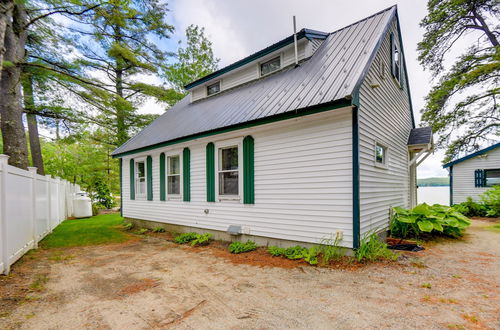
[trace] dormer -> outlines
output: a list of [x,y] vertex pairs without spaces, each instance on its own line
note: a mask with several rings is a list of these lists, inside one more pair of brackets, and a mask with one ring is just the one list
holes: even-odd
[[[191,97],[191,102],[214,96],[225,91],[255,80],[264,78],[291,66],[295,65],[295,57],[294,36],[292,35],[262,50],[193,82],[185,86]],[[297,50],[299,63],[310,58],[328,36],[328,33],[307,29],[303,29],[297,33]]]

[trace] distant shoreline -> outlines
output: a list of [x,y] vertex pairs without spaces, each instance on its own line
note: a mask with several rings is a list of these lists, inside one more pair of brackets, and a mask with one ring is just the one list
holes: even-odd
[[417,179],[417,185],[420,187],[438,187],[449,186],[449,178],[447,177],[433,177],[429,178]]

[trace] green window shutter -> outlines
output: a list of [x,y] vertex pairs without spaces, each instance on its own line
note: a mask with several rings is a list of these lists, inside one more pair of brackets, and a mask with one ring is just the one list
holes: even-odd
[[213,143],[208,143],[206,147],[206,182],[207,202],[215,202],[215,147]]
[[135,163],[134,159],[130,159],[130,181],[130,198],[131,200],[135,200],[135,168],[134,170]]
[[148,201],[152,201],[153,199],[153,187],[152,168],[152,158],[151,156],[147,156],[146,162],[147,172],[147,199]]
[[186,147],[186,148],[183,149],[183,200],[186,201],[190,201],[190,149]]
[[395,44],[394,39],[394,35],[392,32],[390,35],[390,57],[391,73],[394,78],[395,76],[395,71],[394,54],[394,50]]
[[165,179],[166,175],[165,160],[165,154],[161,152],[160,157],[159,169],[160,173],[160,199],[161,201],[165,201],[166,199],[166,192]]
[[246,136],[243,141],[243,187],[244,191],[243,198],[244,204],[255,204],[254,181],[254,139],[250,136]]

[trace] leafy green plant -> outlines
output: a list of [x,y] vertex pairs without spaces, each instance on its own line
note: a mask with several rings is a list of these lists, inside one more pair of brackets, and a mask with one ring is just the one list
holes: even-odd
[[127,231],[132,229],[134,226],[134,224],[132,223],[124,223],[122,226],[124,230],[128,230]]
[[212,236],[212,234],[208,233],[206,233],[202,235],[198,234],[197,235],[195,239],[191,241],[191,246],[194,246],[199,245],[197,246],[207,245],[209,242]]
[[431,283],[424,283],[420,286],[423,288],[431,289],[432,287]]
[[282,248],[275,246],[269,246],[267,250],[271,255],[276,257],[279,256],[283,256],[285,253],[286,248]]
[[229,251],[232,253],[237,254],[252,251],[256,249],[257,245],[252,241],[248,240],[246,243],[238,242],[239,241],[232,242],[229,246]]
[[308,249],[305,248],[302,252],[302,256],[304,260],[305,261],[312,265],[314,265],[318,264],[318,256],[320,252],[318,247],[312,247]]
[[136,234],[141,235],[143,235],[148,232],[148,229],[146,228],[143,228],[139,229],[136,233]]
[[393,252],[387,248],[387,244],[381,241],[378,236],[376,232],[370,231],[363,237],[360,243],[360,247],[354,251],[355,257],[358,262],[365,261],[374,261],[384,259],[392,260],[396,260],[399,255]]
[[289,259],[293,259],[291,260],[298,259],[302,259],[304,254],[304,250],[308,250],[307,249],[298,245],[296,246],[290,247],[285,249],[285,254],[283,255]]
[[408,210],[398,207],[394,207],[394,215],[391,220],[390,229],[391,235],[394,237],[408,238],[409,237],[420,237],[424,234],[429,234],[440,233],[454,237],[462,236],[463,232],[471,223],[469,219],[451,207],[435,204],[431,206],[423,203],[410,210]]
[[328,264],[332,260],[338,260],[345,255],[345,249],[340,246],[342,239],[337,235],[334,237],[336,238],[324,239],[321,241],[320,252],[322,256],[322,264]]
[[193,232],[189,232],[187,233],[183,233],[179,235],[174,238],[175,243],[179,244],[183,244],[187,243],[196,239],[198,234]]
[[468,197],[466,201],[462,203],[454,205],[453,208],[456,211],[468,217],[476,217],[474,216],[481,217],[486,216],[488,210],[486,206],[476,202],[470,197]]
[[153,227],[152,232],[156,233],[160,233],[165,232],[165,229],[162,227],[158,226],[154,228]]
[[489,189],[480,196],[481,201],[485,207],[486,211],[486,216],[491,217],[500,217],[500,186],[495,186],[490,189]]

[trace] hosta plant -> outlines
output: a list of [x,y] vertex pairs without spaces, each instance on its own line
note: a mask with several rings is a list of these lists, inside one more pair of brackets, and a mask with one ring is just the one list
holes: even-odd
[[420,237],[426,234],[442,233],[442,234],[455,237],[462,236],[463,232],[471,223],[469,219],[454,209],[450,207],[437,204],[430,206],[425,203],[418,205],[410,210],[405,209],[398,207],[394,207],[394,215],[391,221],[390,229],[392,237],[399,237],[403,238],[414,237]]

